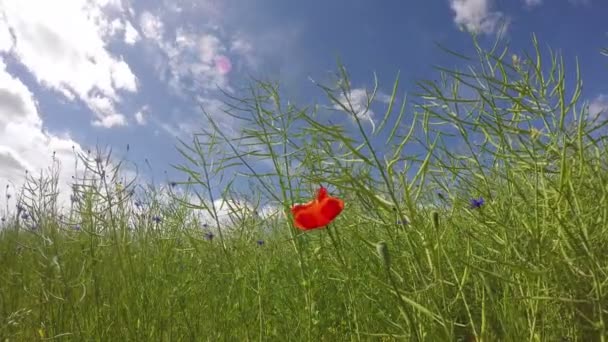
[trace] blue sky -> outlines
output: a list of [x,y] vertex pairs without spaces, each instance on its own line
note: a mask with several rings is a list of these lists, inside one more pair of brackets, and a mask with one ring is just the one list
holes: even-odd
[[[456,50],[471,52],[471,37],[459,27],[478,32],[482,40],[491,41],[497,37],[500,21],[508,23],[501,39],[509,43],[513,51],[532,51],[531,36],[534,32],[542,45],[561,51],[570,65],[578,55],[585,83],[584,98],[595,111],[608,108],[607,59],[599,54],[600,49],[608,46],[608,2],[601,0],[443,0],[422,2],[351,0],[332,1],[238,0],[77,0],[71,1],[3,0],[0,7],[0,187],[7,183],[20,184],[24,169],[37,170],[49,165],[53,151],[63,164],[62,182],[67,184],[73,172],[72,145],[77,150],[95,149],[96,145],[112,147],[117,157],[125,156],[127,143],[131,148],[126,158],[137,164],[146,177],[154,176],[157,181],[165,181],[164,170],[174,179],[178,174],[168,165],[183,161],[175,149],[176,136],[186,139],[205,123],[191,96],[198,96],[215,118],[229,127],[235,123],[217,110],[221,99],[216,86],[230,90],[244,84],[250,74],[282,82],[285,96],[302,106],[319,99],[320,91],[307,79],[326,80],[328,73],[336,70],[336,59],[340,58],[350,72],[354,89],[370,89],[376,71],[383,92],[390,93],[394,76],[400,71],[404,91],[413,92],[417,80],[435,78],[434,65],[461,66],[461,62],[440,51],[435,44],[439,43]],[[334,122],[349,121],[348,117],[335,113]],[[153,165],[153,171],[146,171],[145,158]]]

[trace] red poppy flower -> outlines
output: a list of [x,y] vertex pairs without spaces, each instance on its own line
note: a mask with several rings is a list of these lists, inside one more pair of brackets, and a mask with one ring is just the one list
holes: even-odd
[[344,202],[340,199],[335,197],[329,196],[326,189],[321,186],[315,199],[307,203],[294,205],[291,209],[294,219],[295,226],[300,229],[307,230],[325,227],[340,214],[344,207]]

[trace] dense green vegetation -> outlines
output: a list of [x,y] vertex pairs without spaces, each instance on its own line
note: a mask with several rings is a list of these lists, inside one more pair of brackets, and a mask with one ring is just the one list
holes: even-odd
[[[348,124],[331,124],[332,115],[315,107],[299,107],[284,100],[277,84],[257,81],[239,97],[227,96],[225,115],[233,115],[237,132],[219,126],[206,111],[210,126],[177,145],[185,163],[175,166],[184,173],[184,179],[159,190],[122,179],[121,166],[101,152],[78,156],[87,171],[76,175],[71,207],[65,213],[57,208],[56,173],[30,178],[22,192],[10,199],[0,236],[0,338],[10,341],[57,340],[140,341],[347,340],[476,341],[605,341],[608,335],[608,179],[604,116],[590,114],[584,102],[577,64],[567,67],[559,55],[540,50],[535,40],[530,56],[497,46],[485,50],[476,43],[474,59],[454,53],[455,62],[470,65],[456,70],[438,68],[437,80],[419,82],[416,94],[405,96],[396,79],[383,114],[376,108],[376,127],[371,127],[348,101],[351,87],[346,69],[340,66],[334,85],[318,87],[350,117]],[[295,229],[288,211],[293,203],[309,201],[321,183],[347,204],[343,212],[328,228],[304,232]],[[218,209],[217,187],[221,185],[226,207]],[[229,206],[230,220],[218,215]]]

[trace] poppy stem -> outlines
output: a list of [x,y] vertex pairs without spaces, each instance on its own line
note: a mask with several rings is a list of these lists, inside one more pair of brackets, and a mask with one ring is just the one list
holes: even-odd
[[346,267],[346,263],[342,255],[338,246],[337,242],[331,232],[330,225],[328,225],[326,231],[327,231],[331,241],[336,251],[337,256],[340,261],[343,265],[345,267]]

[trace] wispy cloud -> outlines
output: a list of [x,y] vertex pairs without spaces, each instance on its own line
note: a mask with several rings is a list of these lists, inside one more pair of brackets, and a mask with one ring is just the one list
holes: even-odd
[[526,6],[530,8],[540,6],[542,4],[543,0],[524,0]]
[[[373,130],[375,130],[375,124],[374,120],[375,114],[371,107],[371,101],[372,103],[371,94],[364,88],[354,88],[347,94],[341,94],[338,98],[341,104],[345,106],[349,111],[353,113],[361,120],[370,122],[372,126]],[[378,91],[372,100],[384,103],[389,103],[391,97]],[[340,104],[334,103],[333,108],[338,110],[345,111]]]
[[143,106],[140,110],[135,113],[135,119],[137,124],[142,126],[147,124],[147,118],[146,118],[148,114],[147,113],[149,109],[149,107],[147,106]]
[[608,94],[600,94],[593,99],[589,104],[588,108],[590,117],[592,120],[600,117],[604,118],[608,117]]

